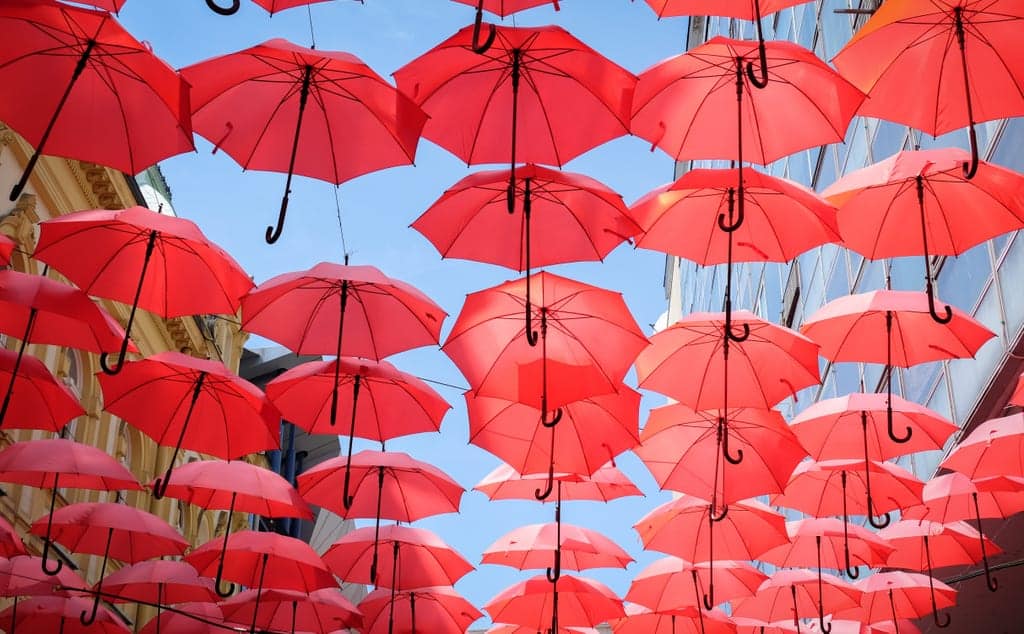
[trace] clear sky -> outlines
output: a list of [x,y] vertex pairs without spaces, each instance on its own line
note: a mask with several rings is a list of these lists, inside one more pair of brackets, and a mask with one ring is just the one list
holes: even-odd
[[[278,173],[245,172],[225,154],[211,155],[211,145],[197,138],[198,151],[162,163],[178,214],[196,221],[209,237],[227,249],[259,283],[279,273],[307,268],[319,261],[342,259],[333,185],[296,176],[283,238],[274,247],[264,244],[264,228],[275,221],[285,177]],[[446,151],[424,140],[420,144],[415,167],[387,169],[343,184],[339,189],[345,233],[353,264],[370,264],[423,290],[451,314],[442,333],[446,335],[467,294],[514,278],[514,272],[487,264],[441,259],[435,249],[408,225],[451,185],[472,171],[494,166],[467,166]],[[385,77],[472,21],[474,8],[446,0],[335,0],[311,6],[317,48],[353,52]],[[308,47],[311,35],[306,8],[289,10],[272,17],[247,0],[235,17],[219,17],[208,10],[202,0],[129,0],[120,15],[125,26],[176,68],[280,36]],[[684,49],[686,18],[659,21],[645,3],[626,0],[562,0],[559,13],[547,6],[521,13],[506,24],[529,25],[558,24],[635,74]],[[631,524],[666,498],[636,457],[628,453],[618,462],[648,496],[603,504],[567,503],[562,518],[606,533],[639,561],[626,570],[588,572],[624,595],[633,574],[657,556],[642,552]],[[553,272],[621,292],[646,333],[666,307],[662,282],[664,256],[623,245],[603,262],[550,267]],[[551,520],[551,507],[532,502],[491,502],[475,491],[463,497],[461,513],[424,520],[415,524],[435,531],[477,565],[482,551],[499,536],[522,524]],[[598,148],[567,164],[564,169],[591,175],[621,193],[629,204],[647,191],[672,179],[673,161],[638,138],[623,138]],[[437,388],[454,407],[445,420],[441,435],[423,435],[392,441],[388,446],[440,466],[468,489],[499,463],[497,458],[467,443],[467,419],[459,390]],[[534,573],[484,565],[456,586],[478,608],[503,588]],[[458,385],[467,385],[453,364],[437,348],[427,348],[391,358],[399,368],[417,375]],[[643,409],[663,403],[662,396],[646,394]]]

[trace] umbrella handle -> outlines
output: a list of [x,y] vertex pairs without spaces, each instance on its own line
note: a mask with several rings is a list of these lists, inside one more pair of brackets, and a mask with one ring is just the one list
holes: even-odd
[[933,320],[940,324],[946,324],[950,322],[953,316],[951,307],[947,304],[943,305],[943,314],[938,313],[934,288],[929,276],[928,282],[926,285],[926,293],[928,301],[929,313]]
[[87,613],[86,610],[82,610],[79,617],[81,624],[86,627],[91,625],[96,621],[102,591],[102,587],[108,560],[109,560],[109,552],[113,536],[114,528],[109,528],[100,571],[99,579],[90,613]]
[[754,5],[756,17],[755,21],[759,47],[760,67],[760,77],[758,77],[753,68],[753,63],[748,63],[746,69],[748,79],[752,85],[759,89],[766,88],[768,81],[766,50],[762,27],[760,4],[759,0],[754,0]]
[[206,0],[206,4],[211,10],[219,15],[226,16],[233,15],[239,11],[240,7],[240,0],[231,0],[229,7],[224,7],[216,4],[215,0]]
[[63,568],[64,563],[61,559],[55,559],[57,566],[53,569],[48,568],[49,554],[51,543],[48,539],[44,541],[41,558],[41,568],[44,573],[49,576],[55,576],[59,574]]
[[52,519],[56,501],[57,493],[59,486],[59,480],[60,474],[56,473],[54,479],[50,503],[50,509],[47,520],[47,531],[43,543],[43,547],[41,557],[41,570],[48,576],[56,576],[63,568],[64,564],[61,559],[56,559],[57,567],[51,570],[48,566],[49,554],[52,544],[51,538],[52,532]]
[[542,421],[542,425],[547,428],[553,428],[560,422],[563,417],[564,413],[563,409],[560,407],[555,410],[551,419],[546,421],[546,412],[545,417]]
[[[728,463],[735,465],[738,465],[743,462],[744,454],[742,449],[738,449],[735,458],[730,454],[729,447],[729,437],[727,423],[723,423],[722,450],[723,456]],[[722,518],[726,515],[723,513]]]
[[560,579],[561,573],[561,552],[560,547],[554,551],[554,566],[546,569],[546,577],[550,583],[555,583]]
[[496,37],[496,27],[492,24],[487,24],[488,30],[488,35],[482,43],[480,41],[481,26],[483,25],[482,18],[482,10],[483,0],[479,0],[476,11],[471,47],[473,51],[478,54],[483,54],[491,47]]
[[985,544],[985,537],[982,530],[980,511],[977,492],[973,492],[972,496],[981,550],[987,589],[991,592],[996,592],[998,588],[998,581],[991,575],[991,570],[987,556]]
[[710,519],[715,522],[719,522],[723,521],[726,517],[728,513],[728,505],[723,505],[720,515],[715,515],[713,511],[709,511],[710,515]]
[[105,352],[100,355],[99,360],[102,371],[108,375],[117,375],[123,368],[133,324],[144,285],[147,271],[155,248],[159,232],[151,229],[148,236],[146,250],[129,316],[125,328],[125,333],[118,353],[117,364],[113,367],[108,364],[109,355]]
[[979,165],[979,151],[976,131],[973,120],[970,124],[969,131],[971,158],[970,162],[963,163],[963,172],[964,178],[970,180],[976,175]]
[[535,491],[535,497],[538,501],[542,501],[548,498],[554,490],[554,470],[553,459],[549,467],[549,471],[545,490],[537,489]]
[[963,164],[963,174],[966,179],[972,179],[976,174],[979,163],[979,158],[972,99],[969,75],[967,70],[966,49],[966,33],[963,20],[963,7],[958,6],[954,8],[954,25],[961,61],[965,93],[967,114],[970,127],[969,132],[971,151],[971,162]]
[[[745,216],[745,210],[744,197],[741,183],[741,188],[739,192],[739,200],[737,200],[737,192],[735,188],[730,187],[728,191],[728,213],[722,212],[718,215],[717,222],[719,229],[726,233],[731,233],[736,231],[743,223]],[[730,223],[727,218],[732,219],[735,211],[735,218]]]
[[849,546],[847,501],[846,497],[847,481],[847,472],[843,469],[841,473],[842,493],[844,546],[844,555],[845,573],[851,579],[857,579],[859,576],[859,568],[856,566],[852,566],[851,562]]
[[947,628],[951,622],[951,615],[947,613],[943,615],[945,619],[941,621],[935,597],[933,570],[931,560],[930,553],[929,538],[927,534],[923,538],[927,566],[927,570],[929,581],[929,587],[933,618],[935,625],[941,629]]

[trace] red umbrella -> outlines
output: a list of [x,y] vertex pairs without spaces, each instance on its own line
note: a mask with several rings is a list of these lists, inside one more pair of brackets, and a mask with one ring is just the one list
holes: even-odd
[[[722,515],[716,516],[708,501],[688,495],[682,495],[652,510],[634,525],[646,549],[672,554],[693,562],[709,561],[707,593],[701,598],[705,608],[709,610],[720,601],[715,598],[713,565],[716,560],[749,560],[757,558],[773,548],[789,541],[784,518],[763,504],[752,500],[733,504],[725,508]],[[716,532],[718,544],[716,549]]]
[[973,481],[961,473],[950,473],[935,478],[927,483],[922,495],[923,512],[915,508],[909,511],[909,517],[922,518],[943,522],[973,519],[977,525],[977,531],[988,590],[995,592],[998,586],[996,579],[992,577],[986,550],[986,540],[981,532],[981,519],[986,518],[1003,519],[1024,510],[1024,478],[1002,477],[989,477]]
[[260,595],[265,587],[287,590],[295,590],[305,593],[325,588],[337,588],[337,583],[317,553],[306,543],[298,539],[274,533],[245,530],[231,535],[230,543],[226,548],[215,538],[194,549],[183,558],[185,562],[194,566],[200,575],[215,578],[215,587],[219,587],[222,578],[252,588],[256,588],[256,605],[254,609],[258,612]]
[[0,234],[0,266],[7,266],[10,264],[12,255],[17,248],[17,243],[12,239],[6,235]]
[[704,613],[699,607],[662,611],[653,611],[639,605],[627,603],[624,607],[626,617],[612,620],[608,623],[613,634],[735,634],[736,628],[730,617],[717,608]]
[[522,526],[500,537],[483,551],[481,563],[510,566],[519,570],[548,568],[552,577],[560,576],[562,567],[576,572],[594,568],[625,568],[634,561],[620,546],[600,533],[578,526],[559,522]]
[[315,361],[295,366],[268,383],[266,389],[268,397],[285,419],[312,433],[333,433],[338,411],[351,411],[347,457],[351,458],[355,436],[382,442],[398,437],[415,433],[439,431],[442,420],[451,406],[423,381],[412,375],[401,372],[385,361],[375,362],[365,358],[341,357],[332,361]]
[[[536,634],[536,627],[507,624],[496,624],[489,627],[485,634]],[[560,627],[558,634],[600,634],[599,630],[592,628]]]
[[88,625],[96,620],[106,567],[109,559],[132,563],[167,555],[183,555],[189,544],[174,528],[153,514],[118,503],[94,503],[82,502],[63,507],[34,522],[29,529],[31,533],[38,536],[48,535],[53,542],[61,544],[73,552],[99,555],[103,557],[99,576],[101,580],[94,589],[94,599],[91,612],[83,610],[81,616],[82,625]]
[[[44,152],[107,166],[128,174],[136,174],[161,160],[194,149],[189,113],[189,86],[171,67],[154,55],[149,46],[136,40],[108,12],[69,6],[61,3],[13,0],[0,9],[0,31],[6,33],[0,51],[0,82],[19,89],[22,98],[5,100],[0,109],[0,119],[36,147],[18,184],[12,189],[10,201],[16,200],[26,185],[39,156]],[[39,82],[38,77],[49,77],[53,81]]]
[[[834,207],[811,190],[798,183],[755,171],[745,172],[742,207],[737,199],[738,169],[691,169],[671,184],[656,188],[631,205],[630,210],[643,232],[637,241],[637,246],[679,256],[706,266],[734,261],[743,262],[785,262],[814,247],[839,240]],[[719,222],[725,224],[730,213],[736,213],[744,209],[744,219],[734,231],[722,231]]]
[[[528,164],[519,168],[513,177],[509,170],[478,172],[460,180],[411,225],[428,239],[443,256],[497,264],[531,275],[531,268],[567,262],[601,260],[619,244],[641,231],[620,196],[602,183],[583,175]],[[513,184],[513,197],[508,196],[509,183]],[[517,208],[521,209],[521,218],[516,215]]]
[[975,479],[1008,475],[1016,477],[1024,477],[1024,413],[1017,413],[1009,416],[991,419],[979,425],[957,444],[938,467],[938,468],[956,471]]
[[327,588],[306,593],[293,590],[267,589],[261,591],[247,590],[220,603],[225,622],[250,625],[250,631],[271,630],[285,632],[334,632],[362,626],[362,617],[358,609],[337,588]]
[[11,270],[2,270],[0,274],[0,331],[21,340],[11,379],[0,410],[0,425],[3,421],[12,393],[11,388],[28,342],[65,346],[97,353],[117,350],[125,334],[115,320],[79,289],[39,275],[31,275]]
[[15,530],[6,519],[0,516],[0,558],[8,558],[28,554],[21,539]]
[[413,634],[417,632],[433,634],[463,634],[468,626],[483,615],[452,588],[444,586],[435,586],[398,592],[393,599],[390,589],[378,589],[367,594],[358,606],[363,615],[363,633],[368,634]]
[[[0,481],[52,490],[48,517],[52,519],[55,509],[58,490],[62,487],[107,491],[118,490],[141,490],[141,486],[131,472],[105,452],[97,448],[61,438],[16,442],[0,452]],[[58,558],[56,568],[51,570],[47,566],[48,554],[51,543],[51,525],[48,521],[40,564],[46,575],[56,575],[63,567],[63,562]]]
[[[778,411],[753,408],[737,408],[726,411],[718,410],[695,411],[682,404],[673,404],[652,409],[642,433],[642,444],[634,450],[650,471],[661,488],[685,493],[710,500],[715,507],[759,495],[782,492],[793,470],[807,454]],[[737,465],[721,460],[724,432],[731,436],[729,443],[747,458]],[[725,419],[729,422],[728,432],[723,429]]]
[[[623,497],[644,495],[612,462],[606,464],[589,476],[583,476],[578,474],[558,473],[553,475],[560,493],[558,500],[585,500],[606,502]],[[480,481],[473,489],[487,495],[490,500],[507,499],[535,500],[537,487],[547,479],[547,474],[522,475],[506,464],[502,464]],[[556,501],[549,498],[545,501]]]
[[[325,461],[299,475],[297,481],[299,491],[308,502],[337,513],[343,518],[374,518],[375,542],[379,544],[380,519],[389,519],[402,522],[410,522],[434,515],[458,511],[464,489],[449,476],[434,466],[414,459],[405,453],[391,452],[362,451],[352,456],[351,461],[336,458]],[[370,578],[377,578],[379,550],[375,547]],[[351,472],[351,495],[344,492],[343,480]]]
[[[895,395],[854,393],[843,397],[823,400],[809,406],[790,422],[791,428],[814,459],[821,460],[857,458],[859,453],[864,459],[865,492],[868,508],[874,508],[870,480],[871,475],[870,460],[878,461],[922,451],[941,449],[950,435],[958,429],[956,425],[926,407],[905,400]],[[871,524],[877,528],[883,528],[891,520],[887,512],[881,520],[876,520],[872,511],[868,517]],[[891,434],[891,430],[898,426],[905,426],[907,431],[902,441]]]
[[[542,418],[545,413],[536,407],[510,399],[476,396],[470,391],[465,393],[469,423],[469,441],[504,460],[521,474],[552,472],[591,474],[622,453],[635,447],[639,441],[638,420],[641,394],[621,384],[618,393],[591,397],[562,405],[560,409],[563,414],[561,422],[550,431],[543,425]],[[552,438],[549,445],[542,436]]]
[[838,222],[844,245],[871,259],[922,255],[924,259],[925,283],[929,311],[936,322],[945,323],[952,319],[952,309],[946,306],[942,315],[937,311],[930,261],[932,255],[957,255],[991,238],[1024,227],[1024,213],[1020,213],[1020,202],[1024,196],[1024,176],[1005,168],[984,163],[976,179],[969,181],[961,168],[969,156],[959,149],[938,149],[924,151],[900,152],[880,162],[846,174],[826,189],[822,195],[839,207]]
[[[106,608],[91,606],[89,599],[77,597],[39,596],[31,598],[0,612],[0,627],[6,632],[13,634],[19,627],[21,631],[36,632],[59,632],[63,634],[127,634],[131,632],[119,617]],[[92,619],[87,623],[80,621],[90,609],[94,610]]]
[[[278,12],[291,8],[305,6],[326,0],[253,0],[254,4],[258,5],[267,11],[272,15]],[[216,0],[207,0],[207,5],[211,10],[220,15],[225,16],[234,15],[240,8],[241,4],[241,0],[229,0],[228,6],[222,6],[218,4]]]
[[100,375],[105,409],[129,422],[161,446],[173,446],[174,450],[163,477],[154,481],[153,494],[158,499],[165,495],[180,449],[189,449],[228,459],[279,447],[280,416],[258,388],[237,376],[220,362],[197,359],[177,352],[163,352],[141,360],[127,363],[125,371],[113,376]]
[[224,634],[225,630],[222,624],[222,610],[214,603],[189,603],[177,606],[172,610],[164,610],[158,615],[152,618],[139,630],[139,634]]
[[[509,161],[508,208],[513,208],[515,192],[515,165],[521,161],[559,166],[598,145],[628,133],[629,109],[636,77],[557,26],[523,28],[498,26],[484,54],[478,52],[478,25],[466,27],[394,73],[397,85],[430,115],[422,135],[471,164]],[[522,136],[523,148],[516,148]]]
[[103,579],[95,589],[96,593],[105,592],[104,598],[114,602],[136,602],[160,606],[193,602],[210,603],[217,600],[211,580],[199,576],[195,568],[185,562],[169,560],[151,560],[141,562],[122,568]]
[[855,583],[856,587],[864,592],[860,608],[856,610],[851,610],[851,616],[864,622],[875,623],[889,619],[895,624],[902,618],[916,619],[932,612],[934,608],[946,608],[955,605],[957,590],[936,579],[929,579],[922,574],[893,571],[873,574]]
[[[684,607],[692,606],[700,610],[702,596],[711,579],[712,563],[693,564],[686,560],[671,556],[657,560],[636,574],[624,599],[642,605],[655,612],[673,613]],[[767,576],[748,563],[736,561],[718,562],[717,591],[719,601],[732,601],[753,595]]]
[[[929,579],[933,583],[933,568],[964,564],[973,564],[984,560],[986,549],[994,554],[1001,552],[997,545],[987,539],[964,522],[944,524],[923,520],[902,520],[880,531],[879,536],[889,541],[897,549],[888,557],[887,567],[901,568],[926,572]],[[940,620],[932,587],[932,611],[935,624],[940,628],[948,627],[952,617],[947,613],[945,620]]]
[[40,360],[32,356],[25,356],[20,359],[17,353],[11,350],[0,349],[0,384],[7,383],[10,399],[7,412],[7,429],[34,429],[58,432],[71,420],[86,413],[77,398],[64,383],[59,381]]
[[608,620],[625,616],[621,599],[611,590],[599,582],[585,578],[564,575],[556,583],[551,583],[546,576],[540,575],[513,585],[499,593],[485,605],[484,609],[494,621],[536,627],[539,631],[551,624],[550,632],[559,632],[559,625],[593,627]]
[[288,205],[292,175],[296,173],[338,184],[364,174],[392,166],[412,164],[426,116],[418,107],[352,53],[308,49],[278,38],[244,50],[209,59],[182,69],[181,74],[192,86],[192,117],[196,131],[232,157],[244,168],[288,173],[276,227],[267,227],[266,242],[271,245],[280,237]]
[[0,560],[0,596],[16,598],[22,596],[71,596],[77,589],[88,590],[85,581],[69,567],[61,569],[57,575],[49,575],[42,571],[41,558],[23,553],[9,553]]
[[[769,622],[760,619],[735,616],[732,619],[736,626],[736,632],[739,634],[784,634],[795,633],[799,634],[802,631],[794,623],[792,619]],[[812,623],[812,627],[816,624]]]
[[472,47],[475,52],[482,54],[486,52],[493,43],[497,33],[494,25],[487,24],[489,31],[483,42],[480,41],[480,27],[482,26],[483,12],[485,10],[504,18],[512,14],[532,8],[549,4],[553,6],[555,11],[560,11],[559,0],[452,0],[460,3],[476,7],[476,15],[473,34]]
[[831,629],[824,619],[824,615],[859,606],[862,593],[858,588],[832,575],[815,574],[808,570],[779,570],[762,583],[754,595],[741,601],[735,606],[734,613],[738,616],[759,619],[768,622],[791,618],[798,631],[800,619],[816,613],[821,631],[828,633]]
[[[875,12],[835,57],[834,62],[841,73],[869,95],[859,114],[887,119],[915,127],[935,136],[968,125],[973,158],[963,168],[970,178],[978,167],[978,151],[975,127],[977,123],[1024,114],[1024,68],[1013,51],[1024,20],[1024,8],[1011,0],[941,0],[937,2],[919,0],[900,3]],[[934,69],[922,79],[921,69]]]
[[[324,562],[337,577],[349,583],[369,584],[399,590],[407,590],[430,586],[452,585],[475,568],[439,537],[428,530],[396,525],[386,525],[377,532],[372,526],[352,530],[333,543],[323,555]],[[371,574],[373,554],[380,544],[385,547],[379,557],[379,571],[375,579]]]
[[116,373],[121,368],[128,345],[136,309],[140,307],[166,318],[207,313],[236,314],[242,295],[252,287],[252,281],[230,255],[207,239],[194,223],[186,219],[160,214],[142,207],[134,207],[127,209],[82,211],[40,222],[40,235],[33,256],[53,267],[88,294],[132,304],[116,364],[111,369],[104,354],[100,360],[105,373]]

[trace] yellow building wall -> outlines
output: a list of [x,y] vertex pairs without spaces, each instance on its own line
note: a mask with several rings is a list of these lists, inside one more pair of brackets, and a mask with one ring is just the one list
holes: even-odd
[[[9,203],[7,195],[31,154],[31,146],[0,122],[0,232],[16,240],[18,247],[10,268],[35,274],[43,273],[43,265],[26,256],[34,250],[40,221],[85,209],[122,209],[138,204],[124,174],[91,163],[44,156],[37,165],[27,190],[15,203]],[[144,485],[163,471],[174,449],[159,446],[129,424],[103,410],[102,395],[95,375],[100,369],[97,355],[51,346],[29,344],[26,352],[40,359],[79,396],[86,414],[73,421],[64,431],[64,437],[101,448],[124,464]],[[192,316],[166,320],[140,309],[133,324],[132,339],[144,356],[171,350],[184,351],[198,357],[220,360],[236,372],[247,335],[238,329],[236,317],[213,320],[212,332],[204,330]],[[123,494],[63,489],[58,494],[57,506],[86,501],[121,502],[151,512],[177,528],[194,547],[224,532],[227,512],[208,511],[168,498],[157,501],[146,491]],[[43,540],[27,533],[31,523],[48,512],[51,491],[0,483],[5,496],[0,497],[0,513],[16,528],[31,553],[40,554]],[[70,555],[89,584],[98,581],[100,556]],[[51,437],[47,432],[0,429],[0,449],[21,440]],[[153,610],[122,603],[118,607],[138,628],[155,614]],[[127,322],[129,306],[103,299],[99,303],[123,325]],[[249,516],[235,514],[232,531],[248,527]],[[13,336],[0,337],[0,344],[15,350],[20,342]],[[203,458],[194,452],[180,452],[179,464]],[[120,567],[118,562],[108,562],[107,575]],[[266,467],[264,456],[255,456],[251,460]],[[57,272],[50,270],[47,276],[66,282]]]

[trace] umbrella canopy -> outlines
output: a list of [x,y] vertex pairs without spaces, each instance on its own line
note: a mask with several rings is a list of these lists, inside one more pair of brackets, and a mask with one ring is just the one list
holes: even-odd
[[85,598],[75,597],[38,596],[19,602],[0,613],[0,628],[7,632],[60,632],[64,634],[127,634],[131,632],[121,619],[108,609],[101,607],[94,612],[95,617],[86,624],[79,619],[92,609],[91,601]]
[[222,610],[214,603],[189,603],[176,606],[177,612],[163,612],[152,618],[139,630],[139,634],[224,634],[224,628],[218,625],[222,619]]
[[795,5],[802,4],[804,0],[720,0],[710,7],[702,0],[646,0],[647,4],[656,12],[659,18],[670,17],[700,15],[707,15],[710,10],[713,15],[731,17],[742,20],[752,21]]
[[185,219],[162,214],[137,206],[122,210],[98,210],[80,211],[41,222],[39,239],[32,257],[49,264],[88,294],[132,305],[116,364],[111,368],[101,356],[101,363],[107,373],[120,370],[127,349],[136,310],[140,307],[166,318],[209,313],[236,314],[241,297],[253,286],[250,278],[227,252],[207,239],[195,223]]
[[975,479],[998,476],[1010,475],[1016,477],[1024,477],[1024,413],[1017,413],[1009,416],[991,419],[979,425],[957,444],[938,467],[956,471]]
[[195,568],[185,562],[169,560],[151,560],[141,562],[122,568],[103,579],[96,589],[108,593],[107,600],[114,602],[139,602],[155,604],[210,603],[215,602],[217,598],[211,581],[199,576]]
[[625,568],[635,560],[619,546],[602,534],[592,530],[569,524],[544,523],[522,526],[500,537],[483,551],[481,563],[510,566],[521,570],[551,567],[555,549],[560,551],[559,567],[580,572],[592,568]]
[[535,627],[541,631],[550,625],[551,631],[558,631],[559,625],[593,627],[608,620],[625,616],[621,600],[609,588],[598,582],[587,578],[564,575],[554,585],[543,574],[513,585],[499,593],[485,605],[484,609],[494,621]]
[[757,619],[769,622],[790,619],[798,626],[801,619],[817,616],[823,630],[828,631],[824,619],[824,614],[830,614],[859,606],[862,594],[859,589],[837,577],[799,569],[795,570],[779,570],[762,583],[754,595],[737,603],[733,613],[737,616]]
[[809,518],[787,522],[788,543],[776,547],[762,554],[758,559],[780,566],[792,567],[799,566],[824,568],[850,571],[852,566],[878,567],[884,565],[894,549],[890,544],[873,532],[863,527],[833,518]]
[[222,546],[220,539],[213,539],[192,550],[185,556],[184,561],[193,566],[203,577],[216,577],[217,584],[222,578],[261,591],[264,587],[308,592],[324,588],[335,588],[337,584],[319,556],[309,545],[298,539],[278,534],[245,530],[233,534],[221,560]]
[[[849,515],[861,516],[876,512],[885,512],[908,509],[920,503],[924,483],[907,470],[893,463],[874,461],[864,462],[858,458],[820,461],[805,461],[796,466],[782,494],[774,496],[771,501],[773,505],[794,509],[815,517],[843,515],[844,522]],[[870,470],[873,483],[872,507],[869,511],[866,503],[868,480],[865,476],[865,466]]]
[[[349,357],[328,361],[314,361],[295,366],[269,382],[265,388],[268,397],[285,419],[312,433],[338,433],[330,416],[333,392],[338,394],[335,411],[351,412],[350,436],[382,441],[414,433],[439,431],[442,419],[451,407],[437,392],[417,377],[400,371],[388,362]],[[333,381],[338,364],[338,384]]]
[[674,182],[651,191],[631,205],[630,211],[643,230],[636,246],[682,257],[705,266],[725,263],[730,260],[739,262],[762,261],[785,262],[814,247],[839,240],[835,208],[803,185],[756,171],[746,171],[742,190],[744,218],[733,231],[722,231],[719,223],[739,209],[738,190],[739,174],[737,169],[692,169]]
[[453,0],[453,1],[472,6],[479,7],[502,18],[508,17],[509,15],[532,8],[547,5],[552,5],[557,12],[559,9],[559,4],[560,0]]
[[31,596],[71,595],[74,589],[88,589],[87,583],[76,573],[69,568],[63,568],[54,575],[48,574],[42,570],[43,562],[41,558],[25,554],[7,553],[0,561],[0,596],[8,597]]
[[[423,214],[411,226],[425,236],[443,256],[500,265],[530,274],[531,268],[567,262],[603,260],[614,248],[640,231],[621,197],[605,185],[587,176],[528,164],[517,169],[514,176],[507,170],[478,172],[464,178],[449,189]],[[508,198],[510,177],[513,185],[513,199]]]
[[103,450],[64,438],[52,438],[16,442],[0,451],[0,481],[42,488],[53,489],[63,487],[109,491],[114,490],[141,490],[141,486],[131,472]]
[[749,336],[741,341],[732,341],[729,346],[736,353],[727,360],[722,351],[726,324],[723,313],[693,313],[651,337],[651,344],[636,357],[636,368],[640,387],[663,393],[695,409],[747,407],[769,408],[801,389],[819,383],[817,344],[796,332],[761,319],[747,310],[733,312],[732,320],[745,330],[749,327]]
[[[12,0],[0,12],[0,28],[6,35],[0,51],[0,80],[6,85],[19,87],[21,98],[4,102],[0,108],[0,118],[37,148],[18,184],[11,193],[10,200],[16,200],[27,183],[38,157],[44,153],[96,163],[134,175],[163,159],[194,149],[189,112],[189,86],[173,69],[155,55],[149,46],[135,39],[108,12],[75,7],[60,3]],[[49,77],[52,81],[38,82],[38,77]]]
[[[334,575],[348,583],[361,583],[400,590],[407,590],[431,586],[452,585],[475,568],[436,534],[428,530],[388,524],[377,531],[371,526],[352,530],[333,543],[323,555],[323,560]],[[373,552],[380,548],[376,579],[371,574]]]
[[[560,494],[558,501],[583,500],[606,502],[623,497],[644,495],[614,463],[608,462],[589,476],[565,473],[555,473],[554,478],[557,483]],[[473,489],[484,493],[490,500],[509,499],[537,500],[535,494],[539,486],[543,485],[547,478],[547,474],[522,475],[506,464],[502,464],[482,479]],[[551,498],[546,498],[543,502],[556,502]]]
[[654,611],[639,605],[627,603],[624,607],[626,616],[609,622],[613,634],[735,634],[736,628],[729,616],[717,608],[704,612],[699,608],[692,608],[662,611]]
[[[851,612],[864,622],[875,623],[888,620],[896,621],[901,618],[915,619],[930,614],[935,607],[946,608],[955,605],[957,590],[936,579],[930,579],[926,575],[897,571],[875,573],[857,582],[853,585],[863,592],[860,608]],[[836,616],[843,617],[842,612]]]
[[35,429],[58,433],[69,421],[86,413],[77,398],[65,384],[57,379],[39,359],[29,356],[20,357],[15,351],[0,348],[0,385],[7,385],[9,401],[3,423],[9,429]]
[[752,162],[765,165],[802,149],[844,140],[848,125],[865,96],[810,51],[794,43],[783,41],[765,42],[766,72],[772,79],[764,89],[753,86],[746,75],[746,65],[759,57],[759,43],[718,36],[684,54],[667,59],[641,73],[632,104],[631,132],[666,151],[674,159],[719,159]]
[[[1024,114],[1024,65],[1017,55],[1011,54],[1024,21],[1024,8],[1011,0],[941,0],[937,2],[915,0],[876,11],[832,60],[843,75],[870,95],[859,110],[860,114],[894,121],[915,127],[935,136],[969,125],[973,153],[972,170],[978,167],[978,150],[975,123]],[[921,69],[933,70],[922,78]]]
[[976,513],[983,518],[1007,518],[1024,510],[1024,478],[1009,476],[993,476],[972,480],[961,473],[953,472],[937,476],[923,485],[921,506],[906,510],[905,517],[944,523],[952,521],[975,518]]
[[220,606],[225,622],[245,625],[262,630],[288,632],[329,632],[361,627],[362,617],[358,609],[337,588],[327,588],[306,593],[293,590],[265,589],[258,593],[254,590],[246,590],[222,602]]
[[19,555],[26,555],[27,552],[21,539],[14,527],[4,518],[0,516],[0,557],[5,558],[13,557]]
[[520,161],[560,166],[591,148],[628,133],[629,109],[636,77],[557,26],[530,27],[524,28],[496,26],[494,40],[485,55],[475,52],[474,26],[467,26],[394,73],[398,88],[422,107],[430,117],[423,129],[423,136],[451,152],[469,164],[509,162],[513,166]]
[[307,270],[281,274],[261,284],[242,299],[242,321],[244,330],[270,339],[301,355],[346,355],[377,360],[410,349],[438,343],[442,323],[447,315],[437,304],[411,285],[388,277],[373,266],[351,266],[322,262]]
[[[694,564],[683,559],[671,556],[659,559],[637,573],[624,599],[644,607],[654,612],[671,614],[688,607],[701,610],[701,598],[711,580],[711,563]],[[717,562],[716,591],[718,601],[733,601],[754,595],[760,585],[768,577],[748,563],[736,561]]]
[[125,370],[114,376],[99,375],[106,410],[126,420],[160,445],[174,447],[174,451],[163,477],[153,487],[158,499],[165,494],[180,449],[188,449],[228,459],[279,447],[280,416],[257,387],[242,379],[218,361],[204,360],[173,351],[160,353],[142,360],[125,363]]
[[282,230],[294,173],[338,184],[364,174],[392,166],[412,164],[426,116],[419,107],[351,53],[310,49],[279,38],[244,50],[209,59],[185,68],[180,72],[192,87],[192,118],[196,131],[216,145],[244,168],[288,173],[277,226],[267,227],[266,242],[275,243]]
[[881,363],[906,368],[919,364],[941,360],[974,357],[978,351],[995,333],[962,311],[954,308],[951,321],[940,324],[930,317],[927,294],[913,291],[877,290],[865,293],[841,297],[820,308],[801,325],[800,331],[820,345],[822,356],[835,362],[856,362]]
[[995,543],[981,535],[967,523],[962,521],[943,523],[917,519],[905,519],[894,523],[879,532],[879,536],[889,542],[895,549],[886,562],[887,567],[926,572],[931,576],[932,570],[945,567],[979,563],[982,559],[980,540],[985,539],[987,553],[997,554],[1002,551]]
[[437,634],[463,634],[470,624],[483,615],[452,588],[445,586],[434,586],[398,592],[386,589],[378,589],[371,592],[360,602],[359,608],[363,615],[363,631],[367,634],[415,634],[415,632]]
[[621,384],[616,393],[592,397],[561,405],[562,417],[561,422],[550,430],[543,425],[544,412],[530,405],[500,398],[475,396],[471,390],[465,394],[469,424],[469,441],[504,460],[520,473],[544,473],[550,468],[559,473],[592,474],[620,454],[635,447],[639,441],[638,420],[641,394]]
[[[736,408],[723,412],[719,410],[694,411],[681,403],[652,408],[641,437],[642,443],[635,451],[650,471],[661,488],[678,491],[723,504],[727,504],[762,494],[782,492],[793,470],[807,454],[778,411],[752,408]],[[738,465],[719,459],[723,432],[731,436],[729,444],[746,458]],[[728,420],[728,431],[722,431],[722,419]]]

